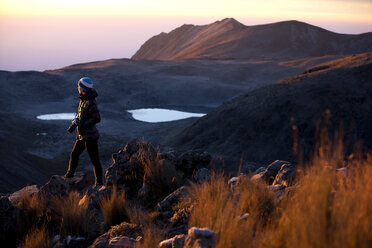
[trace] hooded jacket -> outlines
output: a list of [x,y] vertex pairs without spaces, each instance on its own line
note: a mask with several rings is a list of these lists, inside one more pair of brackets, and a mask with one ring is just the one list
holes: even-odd
[[80,100],[78,109],[78,113],[79,123],[77,129],[77,139],[82,140],[94,140],[99,138],[99,133],[97,129],[95,124],[100,122],[101,119],[97,104],[96,98],[98,95],[95,89],[91,89],[86,95],[79,95]]

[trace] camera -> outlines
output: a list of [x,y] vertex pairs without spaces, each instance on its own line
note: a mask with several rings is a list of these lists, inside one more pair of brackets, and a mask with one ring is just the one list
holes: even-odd
[[72,120],[72,123],[67,130],[70,134],[71,133],[75,130],[78,125],[79,120],[76,118]]

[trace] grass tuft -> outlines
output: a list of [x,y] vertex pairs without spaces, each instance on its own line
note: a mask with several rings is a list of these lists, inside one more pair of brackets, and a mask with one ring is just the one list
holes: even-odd
[[123,191],[118,191],[116,187],[114,187],[112,193],[108,196],[102,199],[101,203],[100,204],[103,215],[107,226],[110,226],[119,224],[124,221],[128,221],[129,220],[126,201],[125,192]]

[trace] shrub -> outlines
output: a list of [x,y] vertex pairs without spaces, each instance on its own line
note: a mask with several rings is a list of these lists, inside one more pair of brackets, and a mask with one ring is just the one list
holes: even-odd
[[50,238],[48,234],[48,232],[46,226],[41,227],[43,228],[38,229],[36,228],[31,231],[26,235],[24,243],[22,246],[24,247],[31,248],[48,248],[52,247],[51,244]]
[[79,205],[81,197],[79,193],[75,191],[69,193],[67,197],[59,198],[55,198],[52,203],[57,210],[61,216],[62,220],[61,227],[61,235],[65,237],[68,235],[75,236],[89,236],[92,227],[90,224],[90,217],[87,211],[87,206],[83,205]]
[[104,216],[105,221],[108,226],[116,225],[119,224],[124,221],[128,221],[129,220],[125,195],[124,191],[118,191],[116,187],[114,187],[112,193],[108,196],[102,199],[102,200],[100,204],[102,212]]

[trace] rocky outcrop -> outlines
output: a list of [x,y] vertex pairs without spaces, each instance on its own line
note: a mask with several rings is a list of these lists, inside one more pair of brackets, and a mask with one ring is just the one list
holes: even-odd
[[23,197],[28,197],[38,193],[39,191],[39,187],[38,189],[37,185],[30,185],[32,186],[27,186],[13,193],[9,196],[9,200],[10,200],[12,204],[16,205],[22,198]]
[[107,170],[105,176],[107,186],[115,185],[123,187],[129,196],[136,196],[140,199],[148,200],[152,201],[154,197],[164,196],[164,190],[173,190],[183,184],[186,179],[192,180],[196,182],[202,182],[210,179],[210,172],[208,168],[211,161],[211,155],[205,152],[193,151],[185,152],[179,155],[175,151],[170,151],[162,153],[157,153],[152,145],[146,142],[142,142],[136,139],[127,143],[125,147],[112,155],[113,163]]
[[121,223],[121,224],[111,227],[111,229],[97,238],[94,242],[89,248],[96,248],[119,247],[138,247],[143,236],[142,229],[138,225],[125,222]]

